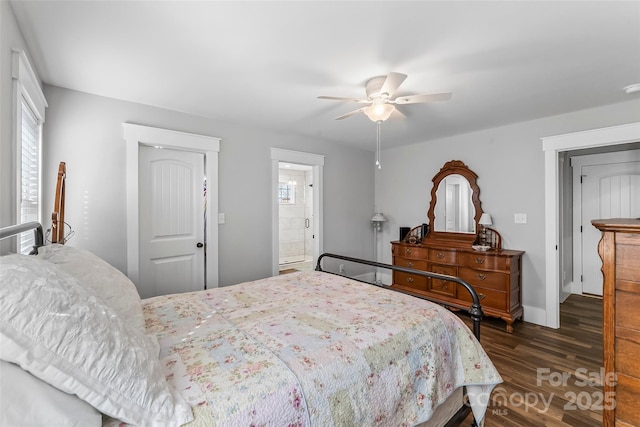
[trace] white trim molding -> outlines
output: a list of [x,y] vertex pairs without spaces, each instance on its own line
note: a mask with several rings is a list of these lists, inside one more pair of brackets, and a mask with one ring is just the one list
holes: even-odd
[[556,328],[560,327],[559,310],[559,286],[561,282],[559,268],[559,248],[560,242],[559,229],[559,185],[558,178],[559,174],[558,153],[566,151],[631,143],[640,141],[640,122],[565,134],[541,138],[542,142],[542,148],[545,153],[545,261],[546,267],[545,282],[546,302],[545,306],[546,316],[545,326]]
[[322,215],[323,197],[323,169],[325,156],[316,154],[271,147],[272,171],[272,275],[279,275],[279,212],[278,193],[279,171],[279,162],[287,162],[312,166],[313,184],[313,233],[314,237],[313,242],[313,260],[314,266],[323,250],[323,219]]
[[18,83],[18,94],[26,98],[40,121],[44,123],[45,119],[45,109],[48,105],[41,88],[39,80],[24,51],[17,49],[12,49],[12,78]]
[[207,179],[207,200],[206,237],[207,245],[206,268],[206,289],[218,287],[218,209],[218,154],[220,150],[220,138],[151,127],[128,123],[123,123],[123,136],[126,141],[127,201],[127,274],[134,283],[138,283],[139,277],[139,178],[139,149],[141,145],[159,146],[201,153],[205,155],[205,172]]

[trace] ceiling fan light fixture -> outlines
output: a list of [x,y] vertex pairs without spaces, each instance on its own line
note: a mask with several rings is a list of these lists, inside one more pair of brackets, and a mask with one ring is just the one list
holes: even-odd
[[364,112],[370,120],[374,122],[385,121],[390,117],[395,108],[392,104],[386,103],[377,103],[375,102],[370,106],[365,109]]

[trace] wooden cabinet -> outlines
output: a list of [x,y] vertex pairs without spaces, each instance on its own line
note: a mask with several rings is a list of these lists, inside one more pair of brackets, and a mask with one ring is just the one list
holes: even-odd
[[[436,273],[460,277],[474,287],[480,298],[484,315],[501,318],[507,322],[506,330],[511,333],[513,329],[512,325],[515,320],[522,317],[523,311],[521,300],[521,267],[523,251],[507,250],[494,250],[486,252],[477,252],[470,248],[454,247],[446,242],[426,239],[419,244],[412,244],[402,241],[392,242],[392,264]],[[393,272],[392,286],[447,302],[466,305],[471,304],[471,297],[464,288],[452,282],[399,272]]]
[[[607,426],[640,426],[640,407],[637,400],[640,395],[640,314],[638,310],[640,306],[640,219],[609,219],[592,221],[593,225],[602,231],[602,238],[597,249],[602,259],[603,285],[603,345],[605,377],[604,382],[604,401],[603,424]],[[614,396],[616,403],[615,408],[607,404],[607,396]]]

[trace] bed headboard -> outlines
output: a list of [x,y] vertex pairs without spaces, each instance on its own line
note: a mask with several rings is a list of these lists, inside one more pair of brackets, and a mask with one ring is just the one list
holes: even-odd
[[3,239],[19,235],[20,234],[32,230],[34,231],[35,243],[33,249],[29,254],[37,254],[37,248],[44,245],[44,238],[42,225],[36,221],[0,228],[0,240]]
[[66,167],[66,162],[60,162],[59,165],[54,204],[54,208],[52,214],[51,243],[56,243],[65,244],[65,239],[64,233],[65,223],[64,215],[65,211],[65,189]]

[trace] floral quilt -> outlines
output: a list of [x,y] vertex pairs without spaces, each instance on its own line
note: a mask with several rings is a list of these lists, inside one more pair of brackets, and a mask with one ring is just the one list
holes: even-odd
[[194,408],[195,420],[188,426],[277,426],[412,425],[428,420],[435,408],[457,388],[466,385],[471,395],[476,420],[483,418],[488,394],[501,378],[482,348],[464,323],[446,309],[419,299],[324,272],[298,272],[216,289],[151,298],[143,301],[148,332],[157,334],[161,357],[169,381]]

